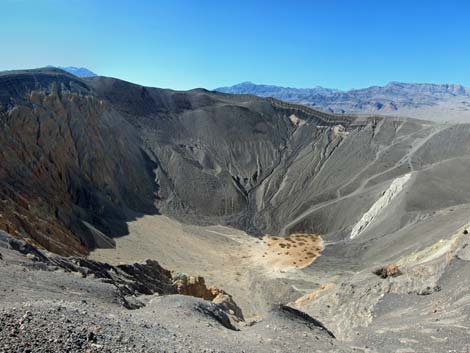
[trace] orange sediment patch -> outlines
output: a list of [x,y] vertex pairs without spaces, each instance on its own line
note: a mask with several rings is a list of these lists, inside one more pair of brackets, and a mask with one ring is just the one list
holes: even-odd
[[275,270],[292,269],[301,269],[311,264],[320,254],[324,250],[323,242],[320,236],[315,234],[292,234],[287,237],[278,237],[267,235],[263,237],[263,241],[258,252],[261,256],[260,261],[264,263],[267,267]]

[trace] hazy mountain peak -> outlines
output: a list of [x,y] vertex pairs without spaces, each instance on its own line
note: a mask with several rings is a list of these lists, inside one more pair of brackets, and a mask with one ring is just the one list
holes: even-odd
[[[469,214],[470,124],[435,124],[414,119],[329,114],[303,106],[247,95],[219,94],[201,89],[177,91],[147,87],[108,77],[81,79],[56,67],[0,73],[0,296],[0,341],[7,351],[24,351],[25,346],[44,351],[84,351],[94,344],[109,352],[148,351],[201,351],[211,346],[226,352],[304,352],[317,351],[352,352],[354,347],[371,347],[371,351],[394,352],[403,347],[425,352],[464,351],[468,336],[468,327],[470,275]],[[412,95],[405,90],[446,90],[452,86],[403,84],[403,89],[377,87],[351,92],[338,92],[326,97],[331,102],[369,102],[382,111],[396,109],[391,97],[403,107],[433,104],[427,93]],[[244,322],[245,317],[260,317],[258,323]],[[280,87],[278,92],[288,97],[288,89]],[[163,269],[156,260],[170,267],[175,271]],[[319,97],[305,95],[305,100]]]
[[64,67],[60,66],[53,66],[51,65],[47,67],[54,67],[59,68],[74,75],[78,77],[94,77],[98,75],[85,67],[80,67],[68,66]]
[[470,89],[458,84],[414,83],[392,81],[382,86],[378,85],[346,91],[325,88],[318,86],[311,88],[294,88],[271,85],[255,84],[251,82],[244,82],[233,86],[217,88],[216,91],[235,94],[251,94],[263,97],[272,97],[283,100],[315,107],[325,111],[339,113],[358,113],[392,115],[401,115],[419,117],[430,120],[445,121],[468,121],[470,117]]
[[263,97],[273,97],[284,100],[299,102],[304,102],[304,97],[315,95],[330,95],[338,91],[338,90],[326,88],[319,86],[311,88],[296,88],[272,85],[264,84],[257,84],[250,81],[246,81],[232,86],[215,88],[215,91],[226,93],[239,94],[251,94]]

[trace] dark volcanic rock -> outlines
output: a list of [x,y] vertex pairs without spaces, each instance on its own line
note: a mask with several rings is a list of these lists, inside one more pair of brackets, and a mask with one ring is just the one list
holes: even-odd
[[[64,257],[41,251],[19,239],[15,239],[5,232],[0,231],[0,248],[15,250],[26,256],[34,261],[31,267],[37,269],[55,270],[59,269],[69,272],[81,274],[84,278],[89,277],[96,278],[115,286],[121,304],[129,309],[135,309],[145,305],[138,300],[133,298],[142,295],[158,294],[162,295],[181,294],[206,299],[211,305],[206,309],[219,319],[223,321],[229,312],[233,311],[232,315],[239,320],[243,320],[243,315],[240,308],[234,303],[230,295],[216,288],[207,288],[203,277],[198,277],[197,291],[189,284],[181,284],[181,277],[189,278],[189,276],[179,273],[175,275],[170,271],[161,267],[156,260],[147,260],[143,263],[125,264],[114,266],[106,263],[95,261],[80,257]],[[224,294],[227,298],[220,298],[220,294]],[[218,298],[213,303],[209,301]],[[38,264],[46,265],[44,268]]]
[[140,138],[126,121],[105,102],[95,97],[87,85],[75,77],[55,69],[40,71],[0,74],[0,100],[8,109],[0,113],[0,141],[2,148],[0,152],[0,194],[4,200],[0,206],[0,227],[12,234],[30,239],[35,243],[61,254],[82,254],[96,246],[113,245],[105,237],[126,234],[126,227],[124,221],[129,210],[154,213],[153,194],[155,188],[153,171],[155,167],[141,147]]
[[309,327],[313,328],[313,327],[322,329],[324,332],[332,338],[335,338],[334,334],[324,326],[321,322],[305,313],[289,306],[284,305],[275,306],[272,310],[276,314],[281,316],[288,320],[297,321]]
[[19,239],[16,239],[1,231],[0,232],[0,248],[10,249],[18,251],[24,255],[28,256],[38,263],[46,264],[48,269],[53,270],[59,268],[67,272],[73,272],[81,274],[84,277],[92,276],[114,285],[118,292],[122,304],[128,308],[136,308],[135,302],[129,303],[125,297],[136,296],[144,294],[148,295],[157,293],[160,294],[177,294],[177,285],[172,277],[171,272],[161,267],[156,261],[148,260],[144,263],[126,264],[115,266],[100,262],[78,257],[63,257],[46,253],[41,251]]
[[[95,247],[113,247],[113,237],[127,234],[127,222],[140,215],[161,212],[188,223],[233,225],[255,235],[299,233],[333,234],[334,240],[343,239],[394,179],[414,171],[424,170],[431,163],[438,169],[438,162],[466,156],[470,151],[467,142],[470,130],[468,124],[456,128],[410,119],[336,115],[270,98],[261,98],[249,95],[231,95],[199,89],[184,92],[145,87],[106,77],[79,78],[56,69],[0,73],[1,121],[0,136],[0,194],[3,201],[0,205],[0,228],[16,236],[63,255],[83,254]],[[440,193],[438,199],[450,206],[465,202],[470,198],[465,191],[448,193],[424,181],[412,190],[418,190],[402,209],[402,223],[413,217],[404,214],[409,210],[429,212],[434,206],[422,197],[430,192]],[[391,219],[381,227],[381,233],[396,230],[397,224]],[[454,188],[466,190],[465,182],[455,173]]]
[[[381,351],[394,351],[406,344],[410,350],[440,351],[464,347],[468,322],[468,247],[467,236],[470,195],[468,172],[470,165],[470,125],[442,125],[411,119],[336,115],[270,98],[225,94],[199,89],[183,92],[144,87],[111,78],[100,77],[81,79],[58,70],[0,73],[0,227],[13,235],[14,239],[0,232],[1,264],[0,298],[2,327],[0,341],[20,352],[29,349],[25,344],[36,336],[27,324],[23,341],[18,321],[37,322],[46,334],[38,334],[38,346],[54,351],[93,349],[104,351],[159,351],[216,351],[215,347],[225,351],[321,351],[340,351],[333,336],[362,347],[373,345]],[[228,294],[207,287],[199,277],[173,275],[153,261],[115,266],[78,257],[94,247],[113,247],[113,237],[127,233],[127,221],[160,211],[189,223],[228,224],[258,234],[318,233],[324,241],[323,251],[312,266],[278,271],[256,256],[256,240],[246,238],[240,242],[239,263],[248,276],[239,276],[237,265],[210,269],[211,256],[196,261],[209,275],[217,271],[250,288],[249,298],[264,310],[269,304],[290,301],[290,305],[277,307],[247,329],[235,323],[244,316]],[[115,321],[140,334],[139,342],[154,342],[150,349],[112,342],[121,332]],[[68,328],[67,317],[48,312],[53,302],[65,298],[69,309],[81,308]],[[234,251],[238,235],[214,234],[214,245]],[[148,330],[157,319],[178,330],[178,340],[157,330]],[[112,331],[105,338],[97,330],[89,330],[89,313]],[[16,303],[36,306],[31,315],[8,308]],[[211,303],[176,293],[194,295],[215,301]],[[63,335],[49,345],[50,333]],[[244,333],[225,329],[238,326]],[[168,244],[174,239],[166,233]],[[124,311],[123,306],[138,310]]]
[[195,309],[200,312],[214,319],[218,322],[223,326],[229,329],[237,331],[237,329],[231,322],[229,316],[221,308],[214,304],[210,302],[200,302],[195,305]]
[[[181,92],[142,87],[115,79],[99,77],[83,80],[57,69],[4,72],[0,76],[1,129],[0,174],[0,194],[4,201],[0,206],[0,227],[10,233],[60,254],[85,254],[89,248],[114,246],[111,237],[127,234],[126,222],[137,213],[156,213],[156,206],[168,213],[191,221],[231,223],[255,232],[273,227],[268,223],[257,225],[253,218],[255,192],[284,160],[296,127],[288,117],[294,113],[317,124],[335,125],[335,120],[319,112],[302,110],[249,96],[231,96],[200,90]],[[313,125],[310,134],[319,134]]]

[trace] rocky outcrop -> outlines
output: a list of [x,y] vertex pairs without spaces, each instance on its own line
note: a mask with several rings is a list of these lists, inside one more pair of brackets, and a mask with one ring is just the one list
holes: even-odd
[[[170,303],[185,303],[182,318],[189,312],[231,328],[244,316],[230,295],[221,289],[209,288],[201,277],[169,272],[155,261],[115,266],[78,257],[95,247],[114,247],[114,237],[127,234],[127,223],[139,216],[160,212],[190,223],[231,225],[256,235],[306,233],[321,234],[321,255],[314,264],[266,273],[265,266],[241,253],[230,260],[241,258],[248,276],[239,276],[236,267],[207,269],[213,252],[197,261],[209,275],[218,270],[250,288],[249,297],[264,309],[278,297],[310,315],[284,308],[273,311],[253,326],[260,332],[273,331],[276,338],[283,325],[297,324],[313,343],[318,332],[333,340],[332,334],[341,339],[355,340],[373,335],[381,347],[384,338],[411,341],[405,321],[417,322],[426,317],[426,331],[411,330],[411,336],[422,334],[412,347],[419,348],[433,332],[445,348],[447,337],[467,338],[453,328],[468,326],[466,296],[469,249],[467,241],[470,192],[467,175],[470,167],[470,125],[448,126],[409,119],[331,114],[290,103],[246,95],[236,96],[199,89],[181,92],[138,86],[119,80],[101,77],[81,79],[56,70],[0,73],[0,227],[16,238],[0,235],[3,281],[2,299],[13,299],[8,287],[16,287],[24,298],[39,289],[33,300],[46,292],[60,299],[65,288],[75,288],[75,298],[92,293],[132,309],[160,301],[160,310]],[[209,233],[188,228],[215,241],[218,249],[230,248],[240,237],[215,231]],[[244,252],[252,253],[256,239],[241,244]],[[303,262],[312,254],[298,243]],[[166,232],[166,244],[173,242],[172,232]],[[394,322],[393,334],[381,334],[389,331],[390,323]],[[459,237],[448,239],[457,228]],[[18,278],[25,282],[19,287],[14,286]],[[358,332],[376,324],[376,329]],[[10,267],[16,272],[8,277]]]
[[236,321],[243,321],[244,319],[242,311],[234,301],[231,295],[227,293],[222,289],[214,287],[207,287],[204,278],[200,276],[189,276],[186,274],[177,272],[172,274],[173,285],[176,286],[176,290],[178,294],[188,295],[205,299],[211,301],[221,307],[226,312],[234,317]]
[[0,76],[0,102],[4,108],[0,112],[0,143],[2,147],[0,154],[0,194],[2,201],[0,205],[0,228],[14,235],[59,254],[75,255],[86,254],[89,249],[104,243],[85,223],[92,225],[108,236],[125,235],[128,210],[154,213],[153,198],[154,184],[153,165],[142,150],[138,137],[126,121],[105,102],[95,97],[88,86],[76,77],[66,74],[60,70],[50,69],[41,71],[11,73]]
[[179,294],[188,295],[199,297],[207,300],[211,300],[215,298],[216,294],[215,292],[208,288],[206,286],[204,278],[199,276],[189,276],[183,273],[178,272],[172,275],[175,286],[176,284],[176,289]]
[[396,264],[389,264],[376,270],[374,273],[384,279],[390,277],[395,277],[399,276],[403,274],[399,268]]
[[41,270],[55,271],[59,269],[68,272],[78,273],[83,277],[90,277],[99,279],[116,287],[119,299],[122,305],[129,309],[137,309],[145,304],[138,299],[139,296],[157,294],[163,295],[180,294],[204,299],[212,302],[217,308],[236,321],[243,321],[243,314],[230,295],[217,288],[207,288],[203,277],[195,277],[180,273],[172,274],[172,272],[161,267],[156,260],[147,260],[143,263],[125,264],[115,266],[105,263],[78,257],[64,257],[51,254],[37,249],[21,240],[12,237],[4,232],[0,231],[0,248],[16,250],[34,261],[31,267]]

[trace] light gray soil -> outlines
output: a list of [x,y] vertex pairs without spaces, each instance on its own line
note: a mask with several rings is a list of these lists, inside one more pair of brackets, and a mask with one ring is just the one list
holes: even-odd
[[115,286],[93,277],[84,278],[77,273],[46,265],[29,254],[23,255],[15,250],[0,247],[0,278],[0,352],[179,352],[323,352],[327,351],[350,352],[345,346],[339,344],[321,324],[278,306],[272,307],[263,319],[238,323],[235,331],[225,327],[213,316],[213,304],[199,298],[177,295],[141,295],[136,298],[146,304],[139,309],[129,310],[120,305]]
[[[189,351],[320,352],[361,350],[381,352],[466,351],[468,343],[470,298],[466,293],[468,279],[470,204],[470,124],[440,124],[413,119],[375,116],[336,115],[270,98],[226,94],[199,89],[183,92],[145,87],[106,77],[79,79],[56,68],[0,73],[0,229],[35,246],[19,252],[8,246],[0,247],[0,277],[1,343],[6,351],[25,351],[27,343],[42,351]],[[236,321],[222,304],[178,295],[170,275],[157,262],[172,270],[205,277],[207,285],[225,289],[242,309],[246,320]],[[296,233],[321,235],[321,255],[307,266],[286,263],[292,254],[268,251],[264,236],[286,237]],[[299,242],[294,253],[306,250]],[[47,249],[50,253],[37,252],[34,247]]]

